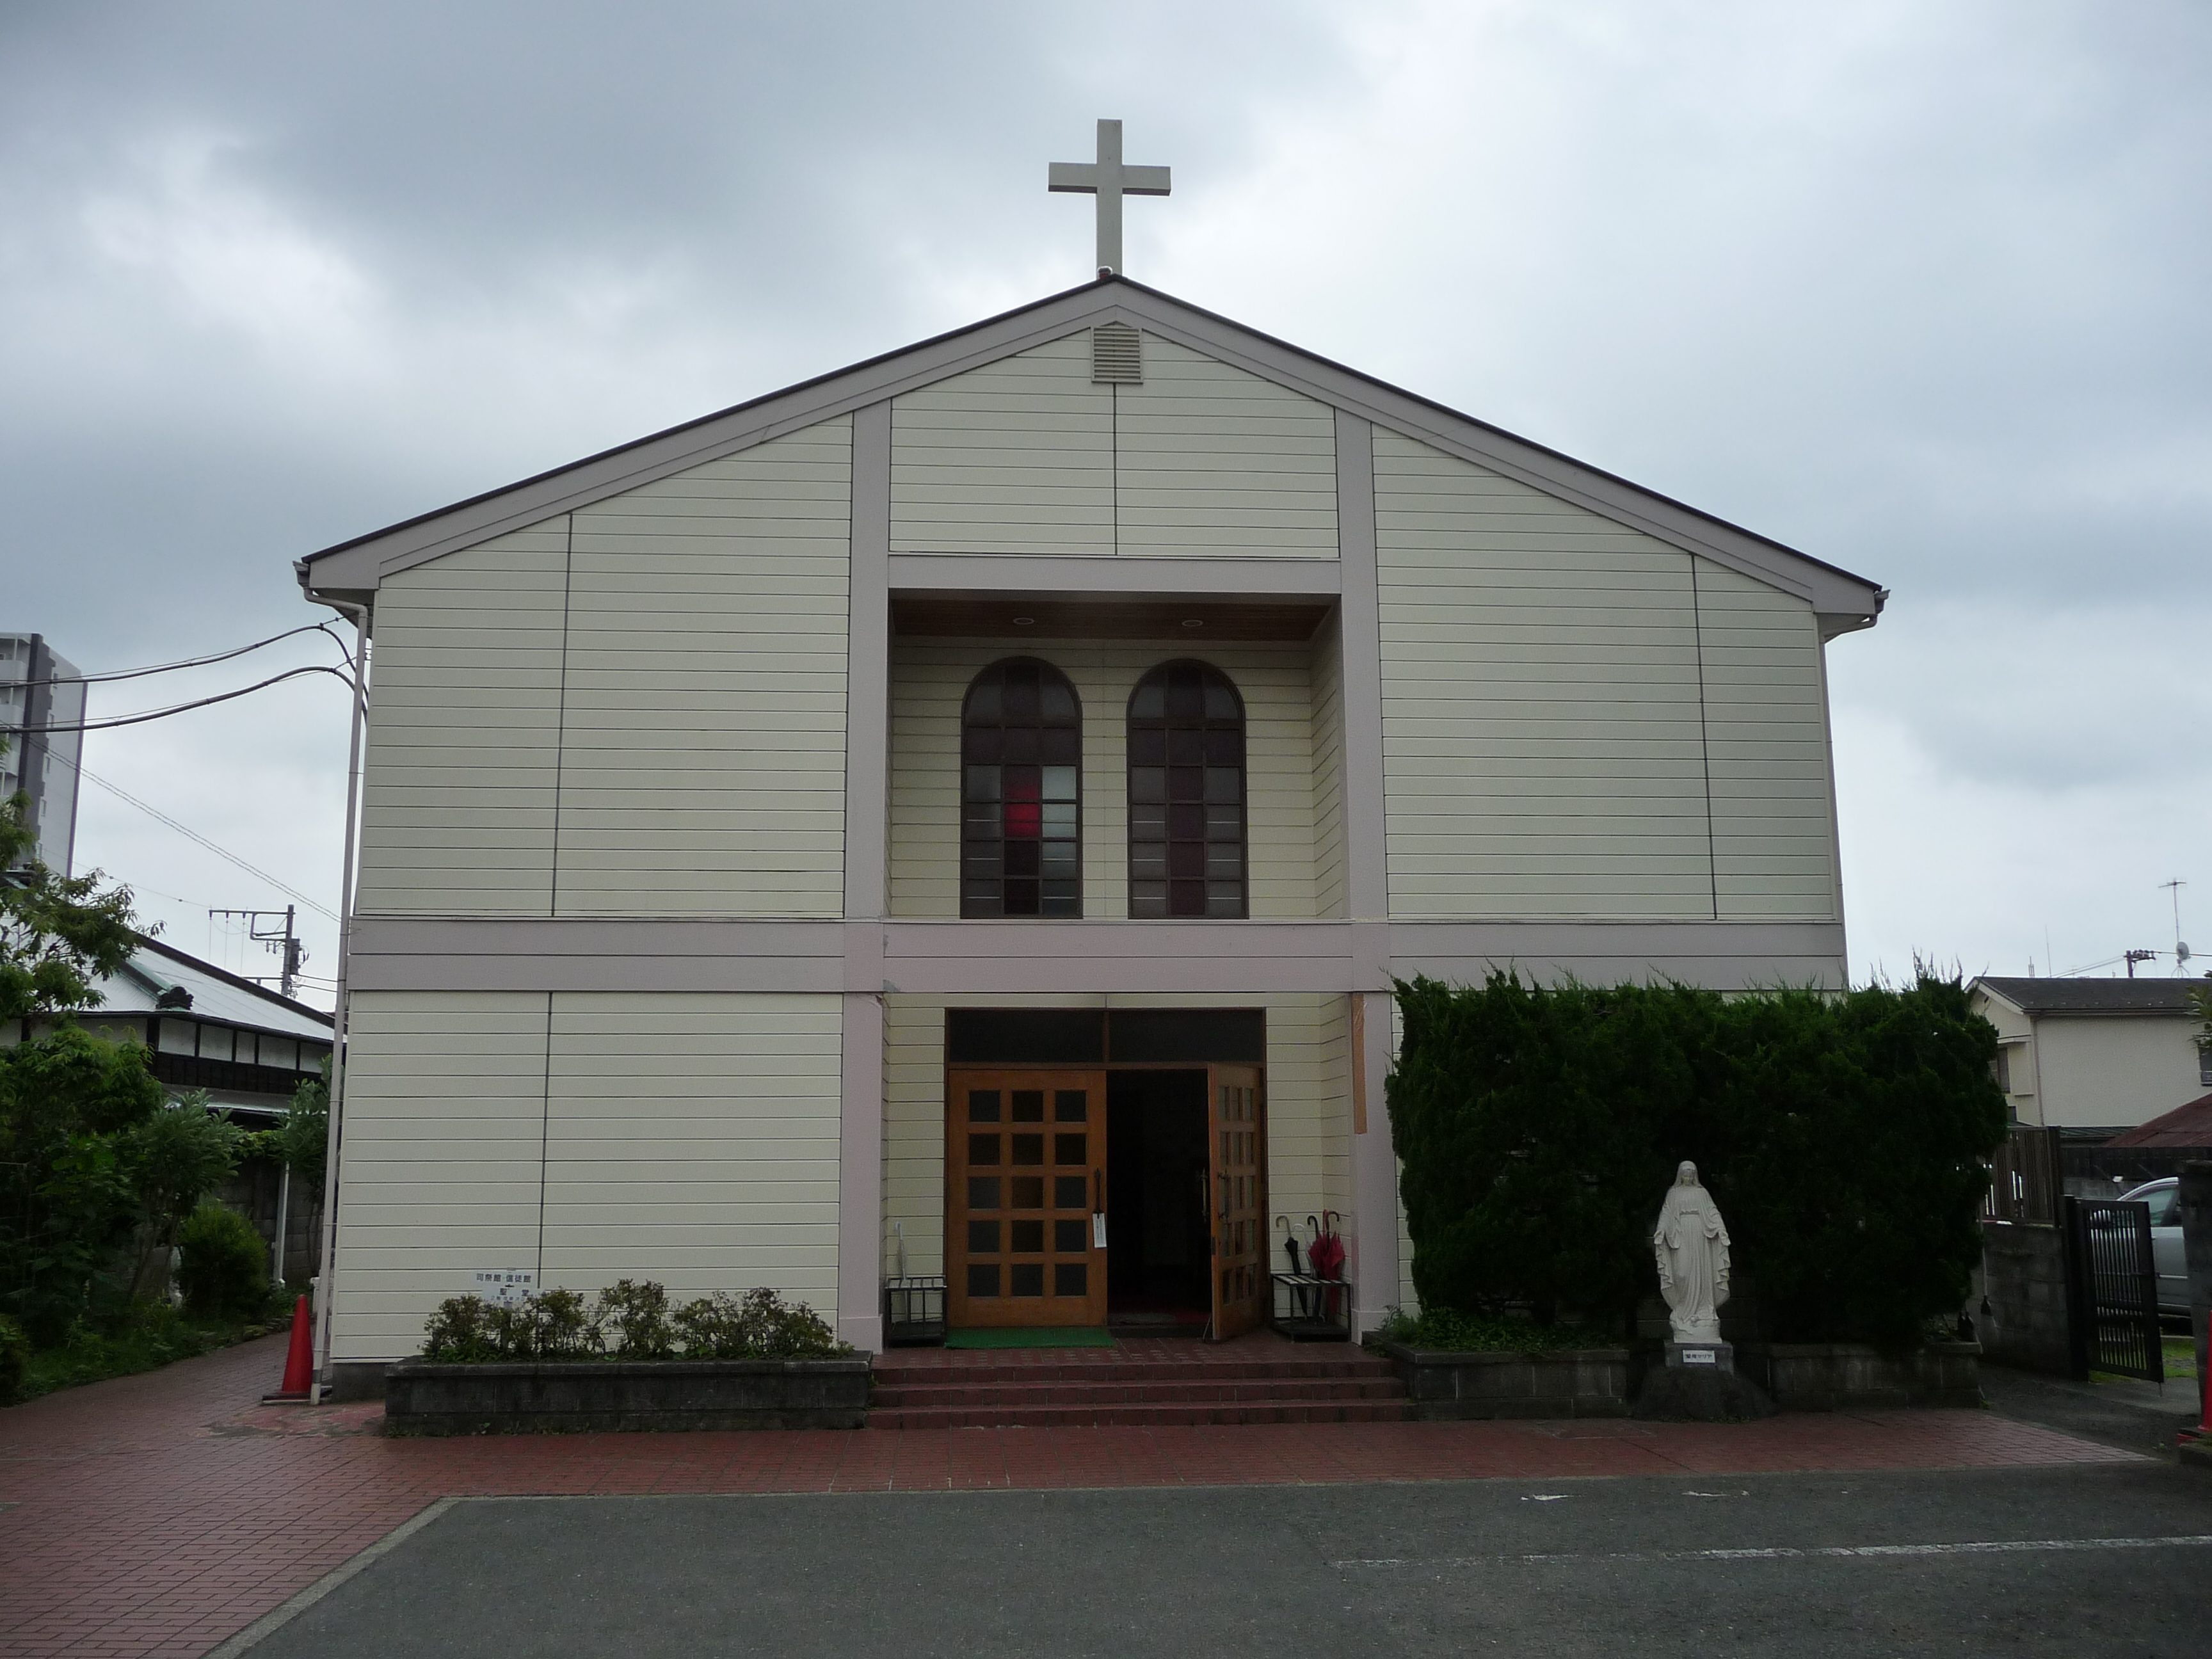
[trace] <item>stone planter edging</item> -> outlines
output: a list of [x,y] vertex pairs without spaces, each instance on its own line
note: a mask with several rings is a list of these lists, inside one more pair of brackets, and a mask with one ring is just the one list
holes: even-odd
[[469,1364],[403,1361],[386,1372],[385,1433],[396,1436],[438,1436],[540,1432],[710,1431],[796,1428],[860,1428],[866,1425],[870,1382],[870,1355],[823,1359],[717,1361],[601,1361]]
[[1392,1361],[1408,1393],[1410,1414],[1418,1420],[1468,1420],[1510,1418],[1624,1417],[1628,1413],[1631,1351],[1626,1347],[1530,1352],[1464,1352],[1418,1350],[1390,1340],[1370,1337],[1365,1346]]
[[1792,1344],[1743,1341],[1735,1346],[1735,1366],[1787,1412],[1913,1407],[1979,1407],[1983,1403],[1978,1381],[1979,1343],[1934,1342],[1900,1354],[1889,1354],[1870,1345],[1850,1343]]

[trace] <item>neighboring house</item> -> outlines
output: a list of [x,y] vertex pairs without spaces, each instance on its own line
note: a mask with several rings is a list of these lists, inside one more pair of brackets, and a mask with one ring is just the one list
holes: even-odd
[[1874,622],[1884,594],[1874,583],[1150,289],[1115,276],[322,552],[299,567],[309,599],[365,610],[374,655],[347,1029],[331,1357],[365,1369],[417,1350],[426,1315],[489,1268],[587,1290],[626,1275],[690,1291],[767,1285],[816,1305],[855,1344],[879,1346],[883,1275],[945,1273],[953,1325],[1195,1322],[1230,1334],[1264,1316],[1273,1217],[1340,1212],[1359,1323],[1408,1298],[1383,1083],[1392,1048],[1391,975],[1674,978],[1721,988],[1846,981],[1823,645]]
[[2100,1131],[2130,1129],[2166,1113],[2212,1083],[2212,1058],[2194,1042],[2203,1029],[2185,994],[2207,981],[2185,978],[1981,977],[1970,987],[1970,1005],[1996,1028],[2000,1047],[1996,1071],[2016,1121],[2028,1125]]
[[[173,1091],[205,1088],[212,1105],[228,1109],[235,1120],[251,1127],[269,1127],[285,1116],[300,1081],[318,1077],[332,1045],[332,1017],[150,938],[143,937],[120,973],[98,981],[101,1000],[97,1007],[74,1016],[79,1026],[111,1042],[136,1042],[150,1048],[150,1069]],[[0,1024],[0,1046],[10,1046],[34,1033],[39,1024],[24,1019]]]
[[38,836],[28,855],[64,876],[70,872],[79,786],[78,763],[82,752],[82,732],[66,728],[83,722],[87,691],[74,666],[54,653],[41,635],[0,630],[0,802],[21,791],[30,797],[29,820]]
[[[283,1122],[301,1082],[319,1078],[332,1046],[332,1017],[150,938],[143,937],[120,973],[99,981],[100,1006],[74,1017],[82,1029],[109,1042],[139,1043],[150,1049],[149,1069],[173,1093],[205,1088],[210,1103],[246,1129],[268,1129]],[[288,1237],[282,1276],[301,1281],[317,1272],[313,1222],[322,1194],[287,1190],[283,1168],[272,1159],[249,1159],[217,1195],[248,1217],[272,1244],[281,1221]],[[0,1022],[0,1047],[12,1046],[41,1029],[39,1021]]]

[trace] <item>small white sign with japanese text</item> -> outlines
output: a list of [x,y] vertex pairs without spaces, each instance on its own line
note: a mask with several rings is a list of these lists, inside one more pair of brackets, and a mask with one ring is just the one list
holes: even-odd
[[521,1269],[476,1270],[471,1276],[471,1291],[482,1300],[499,1305],[507,1306],[516,1305],[535,1289],[535,1271]]

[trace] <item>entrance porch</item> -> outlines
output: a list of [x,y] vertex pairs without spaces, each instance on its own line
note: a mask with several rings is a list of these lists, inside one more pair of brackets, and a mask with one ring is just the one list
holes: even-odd
[[957,1427],[1164,1426],[1404,1421],[1408,1418],[1405,1388],[1389,1362],[1352,1346],[1301,1344],[1262,1329],[1218,1343],[1147,1337],[1115,1339],[1108,1346],[1004,1349],[914,1348],[887,1351],[874,1360],[870,1428],[900,1430]]

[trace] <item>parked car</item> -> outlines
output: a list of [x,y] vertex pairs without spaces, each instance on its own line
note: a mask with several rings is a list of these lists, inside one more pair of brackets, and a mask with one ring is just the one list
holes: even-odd
[[2124,1194],[2122,1201],[2142,1201],[2148,1204],[2159,1305],[2161,1314],[2189,1314],[2189,1302],[2178,1177],[2170,1176],[2142,1184]]

